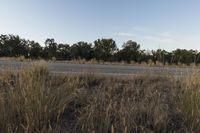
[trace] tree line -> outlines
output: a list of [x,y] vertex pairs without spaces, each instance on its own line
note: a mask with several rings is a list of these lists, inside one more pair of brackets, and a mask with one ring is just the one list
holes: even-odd
[[88,61],[92,59],[96,59],[98,61],[102,61],[117,62],[124,61],[128,63],[133,62],[141,63],[144,62],[148,63],[149,61],[154,63],[159,62],[163,64],[177,64],[181,63],[189,65],[192,63],[196,64],[200,64],[200,53],[196,50],[177,49],[173,51],[169,52],[165,50],[161,49],[153,50],[150,51],[141,49],[139,44],[137,42],[130,40],[124,43],[121,49],[117,48],[116,42],[112,38],[108,39],[104,38],[96,40],[92,43],[81,41],[71,45],[67,44],[58,43],[53,39],[46,39],[43,47],[37,42],[24,39],[21,38],[17,35],[0,35],[0,57],[17,57],[24,56],[25,58],[36,59],[44,59],[46,60],[54,58],[57,60],[65,60],[84,59]]

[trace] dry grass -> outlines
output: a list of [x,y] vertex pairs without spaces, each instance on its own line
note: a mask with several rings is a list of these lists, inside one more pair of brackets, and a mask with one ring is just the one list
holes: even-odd
[[180,95],[180,99],[177,106],[180,112],[183,116],[186,125],[187,125],[189,133],[190,132],[200,132],[200,82],[200,78],[197,72],[195,71],[194,71],[191,76],[187,77],[182,83],[183,91],[182,89],[182,94]]
[[200,82],[199,84],[200,78],[196,73],[186,78],[177,80],[172,77],[160,77],[138,76],[122,78],[97,76],[93,74],[71,75],[53,75],[49,73],[48,66],[43,63],[33,65],[31,68],[22,69],[16,72],[8,71],[1,72],[0,81],[0,132],[7,133],[38,133],[42,132],[85,133],[134,133],[153,132],[157,133],[164,132],[200,132]]
[[72,99],[72,94],[76,84],[76,80],[68,82],[68,81],[61,82],[51,78],[48,71],[47,66],[43,65],[37,65],[29,69],[21,70],[17,72],[6,72],[1,75],[0,84],[0,126],[1,132],[24,132],[28,133],[33,132],[44,132],[48,131],[49,132],[56,128],[57,123],[59,123],[59,118],[68,104]]
[[[180,120],[175,118],[178,113],[173,102],[174,98],[174,95],[171,90],[172,88],[170,81],[166,81],[166,79],[162,78],[150,78],[145,77],[141,78],[138,78],[127,81],[108,80],[102,85],[97,88],[95,95],[93,95],[81,112],[75,130],[77,132],[94,132],[99,133],[106,132],[104,133],[117,132],[127,133],[138,132],[164,132],[181,131],[183,128]],[[115,84],[109,84],[113,82]]]
[[63,63],[80,64],[95,64],[112,65],[118,65],[135,66],[158,67],[167,67],[178,68],[199,68],[200,65],[199,64],[191,63],[190,65],[184,64],[179,62],[178,64],[173,64],[175,63],[170,64],[166,62],[165,65],[161,62],[157,61],[155,63],[151,60],[150,60],[147,62],[138,62],[132,61],[129,63],[128,63],[125,61],[111,61],[113,62],[100,60],[99,61],[95,59],[88,60],[82,59],[64,60],[58,60],[54,57],[51,58],[51,59],[44,61],[46,60],[39,58],[40,59],[35,59],[25,58],[24,56],[20,56],[18,57],[0,57],[0,60],[6,61],[10,61],[27,62],[35,62],[42,61],[54,63],[58,62]]

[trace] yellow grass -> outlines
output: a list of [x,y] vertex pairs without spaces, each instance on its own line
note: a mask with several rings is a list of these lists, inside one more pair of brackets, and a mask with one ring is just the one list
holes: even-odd
[[34,132],[49,132],[53,131],[53,127],[55,130],[56,123],[59,123],[59,118],[68,104],[72,101],[72,94],[74,89],[75,81],[66,82],[62,83],[57,83],[53,81],[56,79],[49,79],[49,72],[46,65],[41,65],[34,65],[31,69],[27,69],[21,70],[17,72],[6,72],[1,75],[0,82],[0,124],[0,128],[1,132],[6,132],[10,133],[15,132],[23,132],[27,133]]
[[167,132],[200,132],[200,82],[200,76],[195,72],[190,76],[184,78],[176,79],[172,77],[129,76],[120,78],[112,77],[105,77],[97,76],[92,73],[88,74],[74,75],[70,74],[64,75],[56,75],[49,72],[48,67],[44,62],[34,64],[31,68],[24,68],[17,71],[2,71],[0,74],[0,132],[7,133],[47,133],[52,132],[93,133],[114,133]]

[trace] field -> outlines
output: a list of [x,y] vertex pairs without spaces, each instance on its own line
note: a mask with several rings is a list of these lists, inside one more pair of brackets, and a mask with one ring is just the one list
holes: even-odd
[[107,76],[108,77],[101,76],[91,73],[86,73],[74,75],[72,74],[51,74],[46,64],[42,63],[37,63],[32,66],[33,67],[21,69],[15,72],[8,69],[1,72],[0,81],[0,132],[5,133],[55,133],[59,132],[66,133],[134,133],[153,132],[157,133],[166,132],[200,132],[200,84],[199,82],[200,78],[195,72],[189,76],[183,77],[178,79],[172,76],[156,76],[138,75],[121,77]]

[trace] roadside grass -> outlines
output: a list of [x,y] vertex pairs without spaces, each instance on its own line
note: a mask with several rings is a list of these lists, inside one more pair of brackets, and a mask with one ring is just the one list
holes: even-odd
[[29,69],[23,69],[16,72],[10,72],[8,71],[1,74],[0,83],[0,132],[6,132],[10,133],[19,132],[23,132],[27,133],[34,132],[50,132],[57,128],[56,126],[59,121],[60,117],[69,103],[70,103],[73,98],[73,90],[78,83],[75,83],[78,81],[74,80],[69,82],[67,81],[60,82],[59,80],[51,78],[49,75],[49,72],[46,65],[42,64],[38,64]]
[[186,125],[187,125],[189,133],[190,132],[200,132],[200,76],[197,74],[200,74],[196,71],[194,71],[191,75],[182,82],[182,86],[183,88],[182,93],[180,96],[180,98],[177,106],[179,111],[183,116]]
[[63,60],[58,60],[54,57],[53,57],[50,59],[46,60],[41,58],[37,59],[35,59],[25,58],[24,56],[20,56],[18,57],[0,57],[0,60],[5,61],[11,61],[28,62],[33,62],[44,61],[52,63],[60,62],[61,63],[81,64],[95,64],[112,65],[121,65],[134,66],[138,66],[155,67],[164,67],[181,68],[198,68],[200,65],[198,64],[192,63],[188,65],[180,62],[177,64],[173,63],[171,64],[167,63],[163,64],[163,62],[158,61],[154,62],[151,60],[146,61],[148,62],[138,62],[132,61],[129,63],[128,63],[125,61],[106,61],[93,59],[89,60],[81,59]]
[[143,75],[144,76],[108,77],[98,76],[94,73],[70,74],[53,74],[48,71],[48,66],[43,62],[33,64],[30,68],[23,68],[18,71],[9,70],[0,72],[0,132],[5,133],[55,133],[59,132],[64,133],[141,133],[146,132],[150,133],[171,132],[200,132],[200,82],[200,76],[195,72],[190,76],[177,79],[171,76],[167,76],[163,77]]
[[172,91],[171,81],[167,80],[164,78],[158,78],[140,77],[138,78],[134,78],[130,80],[124,80],[124,81],[112,79],[105,81],[104,84],[96,88],[97,89],[95,95],[91,96],[86,105],[81,111],[80,116],[76,124],[74,132],[91,132],[100,133],[104,132],[106,133],[117,132],[115,133],[122,132],[122,133],[143,132],[181,132],[184,128],[182,122],[179,118],[179,115],[174,102],[173,101],[175,96]]

